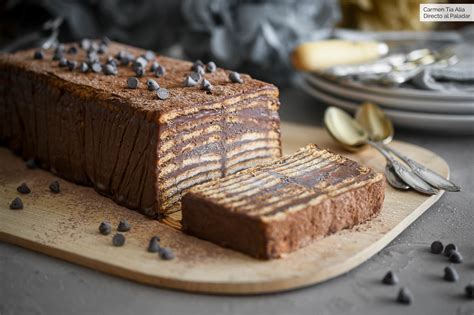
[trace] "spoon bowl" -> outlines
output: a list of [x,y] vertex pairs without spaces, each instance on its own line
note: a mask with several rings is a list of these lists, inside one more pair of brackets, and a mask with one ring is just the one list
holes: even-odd
[[342,146],[349,151],[358,151],[362,149],[366,146],[369,135],[360,125],[360,124],[344,111],[335,107],[329,107],[324,114],[324,124],[331,137]]
[[393,125],[391,121],[385,114],[382,109],[376,105],[372,103],[366,102],[360,106],[357,112],[355,117],[358,123],[368,132],[369,138],[373,141],[388,143],[393,139],[394,134],[394,130]]

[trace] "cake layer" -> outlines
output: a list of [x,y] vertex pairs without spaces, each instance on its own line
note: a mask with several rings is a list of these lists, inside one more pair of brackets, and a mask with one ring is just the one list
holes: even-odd
[[380,212],[384,197],[384,176],[341,156],[310,144],[292,155],[193,187],[183,198],[182,223],[184,231],[195,236],[235,249],[256,257],[266,259],[279,257],[304,246],[314,240],[366,221]]
[[[250,164],[254,165],[280,156],[279,140],[278,91],[276,87],[242,74],[243,83],[234,83],[229,80],[229,71],[221,69],[202,75],[214,86],[211,94],[199,87],[185,87],[183,83],[186,76],[191,74],[191,63],[162,56],[157,56],[148,61],[143,77],[138,77],[138,88],[128,88],[127,79],[137,75],[131,65],[123,65],[118,61],[117,74],[111,75],[93,71],[81,72],[78,67],[71,70],[53,61],[54,50],[44,50],[42,59],[34,59],[35,50],[25,50],[17,53],[0,55],[0,142],[27,159],[35,159],[39,166],[76,183],[93,186],[97,191],[112,198],[118,203],[156,217],[171,211],[179,210],[182,191],[194,185],[235,171]],[[146,54],[144,50],[113,42],[108,45],[105,54],[96,53],[102,66],[106,68],[106,61],[124,51],[136,58]],[[88,54],[75,43],[65,45],[63,57],[80,65]],[[147,90],[146,80],[151,78],[169,91],[169,99],[158,99],[156,92]],[[165,75],[158,77],[149,69],[151,62],[158,62],[165,70]],[[72,46],[77,47],[77,54],[67,53]],[[262,154],[247,154],[256,150]]]

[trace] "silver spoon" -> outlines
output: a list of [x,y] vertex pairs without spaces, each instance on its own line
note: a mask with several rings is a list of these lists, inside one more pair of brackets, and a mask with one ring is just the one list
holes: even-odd
[[[356,119],[359,123],[368,133],[370,140],[376,141],[380,141],[383,143],[387,143],[391,141],[393,137],[394,131],[393,125],[390,120],[384,119],[380,119],[377,117],[373,117],[379,114],[377,111],[369,110],[368,108],[370,103],[367,103],[360,106],[356,114]],[[393,166],[389,159],[387,161],[385,172],[386,178],[390,185],[401,190],[407,190],[411,188],[397,175]]]
[[362,148],[364,145],[369,144],[379,151],[393,166],[395,172],[405,183],[417,191],[426,194],[436,194],[438,191],[424,181],[403,164],[402,164],[393,157],[381,146],[377,143],[370,140],[367,132],[360,126],[358,122],[345,112],[335,107],[329,107],[326,111],[324,117],[324,124],[330,135],[339,143],[345,147],[353,150]]
[[434,171],[409,158],[398,151],[386,145],[393,139],[394,131],[393,126],[389,118],[385,114],[382,109],[375,104],[371,103],[365,103],[359,107],[356,115],[356,119],[369,134],[369,138],[374,141],[381,142],[381,146],[387,151],[393,154],[409,166],[416,175],[435,188],[442,189],[453,192],[460,191],[460,187],[453,183]]

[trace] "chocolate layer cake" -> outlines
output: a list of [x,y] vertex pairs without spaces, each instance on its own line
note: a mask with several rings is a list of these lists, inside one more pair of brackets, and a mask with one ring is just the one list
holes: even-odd
[[[200,75],[210,83],[189,87],[184,78],[191,74],[192,63],[151,54],[136,48],[113,42],[108,45],[106,52],[87,52],[77,44],[66,44],[61,57],[70,61],[61,60],[52,49],[40,52],[32,50],[0,55],[0,141],[26,159],[34,158],[41,167],[74,182],[92,186],[99,192],[112,198],[118,203],[154,216],[179,210],[181,195],[193,185],[224,176],[280,156],[280,142],[278,89],[274,86],[241,74],[242,83],[231,82],[228,71],[217,68]],[[137,69],[118,59],[122,55],[137,60],[140,55],[149,59],[143,77],[138,76],[139,86],[134,88],[127,83],[128,78],[137,76]],[[162,88],[160,96],[156,91],[149,91],[146,83],[150,77]],[[98,57],[103,70],[92,68],[91,57]],[[154,61],[163,66],[154,73],[148,69]],[[89,57],[89,72],[83,63]],[[107,58],[112,66],[105,66]]]
[[236,174],[208,182],[192,188],[183,198],[182,221],[183,229],[188,233],[209,241],[238,250],[253,256],[266,259],[275,258],[309,244],[313,240],[366,221],[380,212],[384,198],[384,176],[353,161],[313,145],[309,145],[293,154],[270,163],[244,170]]

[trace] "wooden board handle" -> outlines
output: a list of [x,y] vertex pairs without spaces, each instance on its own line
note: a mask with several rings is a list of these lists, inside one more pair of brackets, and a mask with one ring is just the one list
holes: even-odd
[[356,64],[360,63],[369,62],[377,59],[388,52],[388,46],[384,43],[372,41],[356,41],[358,42],[343,40],[324,40],[315,42],[308,42],[301,44],[294,49],[291,55],[291,60],[294,67],[299,70],[308,71],[320,71],[338,65]]

